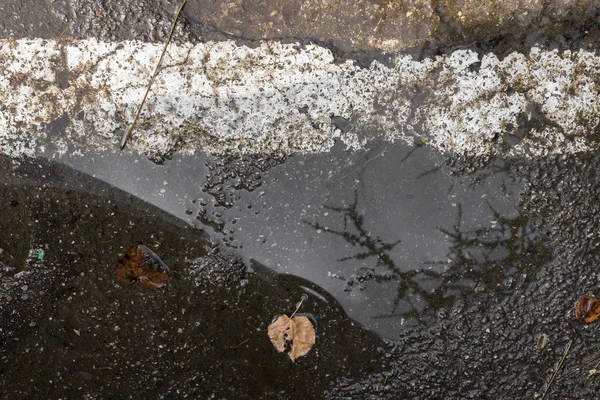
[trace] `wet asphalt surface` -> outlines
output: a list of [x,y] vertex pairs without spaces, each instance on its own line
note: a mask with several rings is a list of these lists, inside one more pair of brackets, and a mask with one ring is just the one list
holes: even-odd
[[[598,295],[600,157],[595,153],[537,159],[502,159],[502,155],[479,158],[437,154],[420,142],[411,146],[377,142],[364,151],[351,153],[340,147],[325,155],[297,155],[284,160],[257,155],[239,159],[187,158],[176,155],[159,166],[138,155],[93,154],[80,157],[13,161],[2,157],[0,163],[0,398],[373,398],[540,398],[568,343],[573,341],[564,366],[547,398],[593,399],[600,388],[600,380],[588,373],[599,361],[579,367],[600,350],[596,324],[582,325],[573,318],[573,304],[582,295]],[[3,34],[54,36],[68,30],[72,35],[157,40],[164,38],[173,5],[167,2],[146,2],[124,5],[103,1],[65,4],[54,2],[46,24],[4,23]],[[301,310],[316,321],[317,343],[307,356],[293,364],[270,345],[265,330],[274,315],[292,312],[303,293],[310,297]],[[122,286],[113,275],[118,256],[126,246],[141,239],[174,271],[167,289],[152,291],[141,285]],[[548,42],[587,47],[591,39],[578,30],[566,30]],[[189,25],[177,39],[228,37],[216,29]],[[28,3],[1,3],[26,19]],[[28,257],[29,249],[45,249],[44,260]],[[498,40],[498,49],[511,47],[509,41]],[[138,15],[124,23],[119,15]],[[154,18],[165,23],[147,23]]]
[[[289,257],[284,247],[253,253],[252,247],[237,249],[223,244],[210,225],[195,227],[129,194],[60,163],[36,160],[19,163],[3,159],[2,228],[1,347],[3,398],[94,396],[103,398],[178,397],[206,398],[214,393],[218,398],[399,398],[533,398],[540,395],[569,341],[573,341],[563,372],[578,367],[599,349],[594,323],[584,327],[573,318],[572,305],[581,295],[597,294],[598,225],[598,157],[592,154],[530,161],[474,160],[445,158],[441,174],[450,182],[457,178],[473,192],[501,176],[510,178],[518,189],[512,215],[495,214],[496,224],[469,214],[488,205],[455,207],[454,223],[444,228],[448,249],[443,265],[425,262],[419,271],[407,269],[394,274],[392,267],[403,255],[387,251],[385,235],[373,240],[359,232],[369,213],[358,190],[348,190],[346,204],[321,207],[320,213],[329,212],[339,224],[314,235],[316,250],[320,240],[335,239],[326,245],[353,254],[373,250],[378,255],[363,258],[372,272],[366,275],[352,259],[336,261],[336,267],[354,271],[353,276],[323,274],[316,284],[299,276],[285,274],[287,268],[252,260],[244,262],[244,256]],[[294,364],[273,349],[264,331],[274,315],[292,312],[303,293],[310,295],[302,310],[316,320],[317,343],[309,355]],[[123,286],[113,277],[117,259],[124,247],[140,239],[152,248],[175,271],[166,290],[151,291],[141,285]],[[587,376],[594,363],[554,383],[552,398],[591,398],[598,389],[596,378]],[[294,164],[293,157],[262,172],[265,179],[284,176]],[[339,215],[347,215],[347,233],[357,236],[353,246],[333,230],[344,232]],[[269,185],[263,183],[253,191],[239,189],[240,203],[252,194],[269,193]],[[45,248],[45,260],[26,259],[28,248]],[[251,231],[285,225],[274,220]],[[400,240],[411,241],[406,229],[395,232]],[[341,287],[334,297],[322,287]],[[538,338],[543,333],[549,340],[543,348]],[[395,297],[399,296],[398,309],[391,313]],[[405,212],[416,214],[421,210],[416,205]],[[314,221],[310,217],[304,225],[310,230]],[[320,266],[303,273],[318,274]],[[415,281],[428,289],[416,291]],[[406,308],[407,304],[421,305],[421,309]],[[226,213],[231,208],[212,206]],[[364,157],[355,168],[364,166]]]

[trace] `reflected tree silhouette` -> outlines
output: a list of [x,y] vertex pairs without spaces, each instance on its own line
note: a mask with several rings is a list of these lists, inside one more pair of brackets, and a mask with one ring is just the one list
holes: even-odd
[[[377,237],[373,238],[365,225],[364,216],[358,212],[358,194],[355,190],[354,202],[348,206],[341,207],[323,206],[327,209],[343,215],[343,228],[338,230],[325,226],[318,222],[303,221],[315,229],[338,236],[359,250],[355,255],[340,257],[338,261],[374,259],[375,263],[367,272],[360,275],[360,282],[398,282],[391,312],[377,318],[401,317],[424,323],[441,308],[449,308],[459,298],[485,291],[500,294],[510,292],[516,284],[527,284],[535,274],[514,274],[524,269],[536,269],[550,258],[551,252],[534,232],[533,221],[528,215],[521,213],[512,218],[503,216],[487,203],[495,221],[491,226],[469,229],[462,228],[464,216],[462,208],[459,204],[456,224],[450,229],[439,227],[439,231],[445,234],[450,244],[445,261],[424,261],[421,268],[402,268],[396,264],[390,253],[402,240],[386,242]],[[376,267],[384,267],[389,274],[375,274]],[[513,274],[515,279],[509,279]]]

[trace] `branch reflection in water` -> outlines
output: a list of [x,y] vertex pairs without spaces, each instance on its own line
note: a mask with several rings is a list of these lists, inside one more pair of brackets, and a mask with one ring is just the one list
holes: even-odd
[[418,268],[402,267],[395,262],[391,253],[402,241],[398,239],[387,242],[378,237],[374,238],[366,227],[364,217],[358,210],[358,194],[355,190],[354,202],[347,207],[323,206],[328,210],[338,213],[343,216],[343,227],[338,230],[325,226],[318,222],[303,221],[316,230],[339,236],[359,251],[353,255],[340,257],[339,262],[374,259],[372,267],[362,268],[347,282],[349,290],[358,283],[363,288],[372,283],[397,282],[392,311],[376,318],[402,317],[415,323],[426,323],[436,316],[439,310],[449,309],[458,298],[467,298],[481,292],[488,292],[498,296],[507,295],[518,285],[527,285],[535,274],[524,271],[534,270],[550,259],[551,253],[537,233],[532,218],[520,212],[515,218],[505,217],[488,204],[493,220],[488,226],[469,229],[462,228],[464,217],[462,208],[459,203],[456,224],[450,228],[438,228],[446,237],[449,243],[449,250],[445,260],[424,260]]

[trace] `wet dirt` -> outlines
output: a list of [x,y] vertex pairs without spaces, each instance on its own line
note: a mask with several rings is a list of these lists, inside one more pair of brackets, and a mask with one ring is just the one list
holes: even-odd
[[[279,275],[255,262],[251,264],[253,273],[247,272],[245,264],[234,257],[211,248],[206,235],[158,209],[104,183],[59,164],[25,160],[17,167],[3,159],[3,202],[24,224],[12,226],[2,240],[2,247],[11,250],[0,254],[3,267],[0,288],[0,398],[59,398],[81,396],[85,398],[194,397],[276,398],[317,397],[341,377],[356,379],[381,366],[382,356],[376,350],[379,338],[348,318],[332,297],[312,283],[297,277]],[[316,319],[319,342],[307,357],[292,364],[286,356],[276,352],[267,338],[266,328],[275,314],[292,312],[304,292],[310,296],[301,309]],[[166,290],[151,290],[142,285],[126,286],[118,282],[114,273],[119,255],[125,246],[141,239],[171,267],[171,278]],[[44,260],[25,259],[27,247],[44,249]]]

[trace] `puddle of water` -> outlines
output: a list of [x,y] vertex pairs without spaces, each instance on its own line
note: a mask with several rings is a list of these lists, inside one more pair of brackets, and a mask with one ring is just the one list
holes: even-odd
[[397,338],[404,328],[433,321],[459,297],[473,295],[480,291],[501,291],[507,289],[506,277],[515,273],[517,258],[537,243],[528,218],[519,214],[518,207],[521,186],[500,161],[490,163],[473,174],[454,174],[445,157],[426,146],[411,146],[381,142],[364,152],[352,153],[337,146],[332,153],[294,156],[282,163],[268,158],[250,157],[244,160],[223,160],[216,162],[200,157],[177,156],[163,165],[156,165],[124,152],[116,161],[114,153],[83,157],[70,157],[59,161],[118,187],[170,213],[192,225],[206,229],[213,241],[238,254],[249,264],[252,259],[278,272],[292,274],[316,283],[336,298],[352,318],[385,337]]
[[[227,244],[237,248],[241,255],[254,258],[280,272],[286,272],[316,282],[335,297],[352,317],[385,337],[397,337],[405,325],[431,322],[439,308],[451,306],[456,297],[472,294],[479,290],[494,290],[511,271],[503,262],[515,257],[525,249],[519,247],[522,239],[529,244],[533,240],[527,222],[517,211],[520,187],[509,175],[499,170],[478,183],[475,177],[455,176],[447,171],[445,158],[426,147],[412,147],[382,143],[368,152],[353,155],[339,149],[331,154],[292,157],[284,164],[269,171],[260,190],[244,194],[239,206],[223,210],[223,219],[228,221],[224,229],[232,234]],[[249,205],[254,212],[247,212]]]

